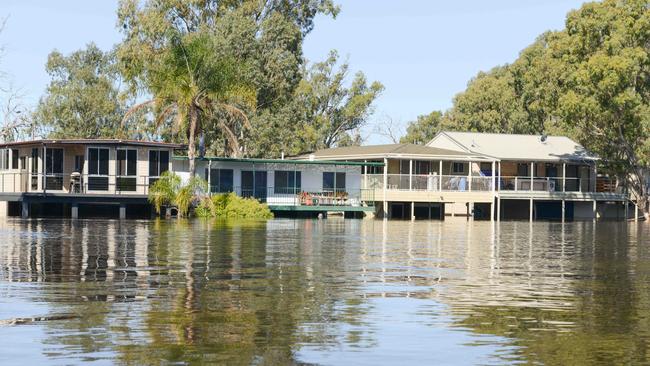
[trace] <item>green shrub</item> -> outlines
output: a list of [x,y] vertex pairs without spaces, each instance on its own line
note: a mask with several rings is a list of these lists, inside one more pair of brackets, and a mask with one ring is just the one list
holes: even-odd
[[191,177],[187,184],[182,186],[181,179],[177,174],[168,171],[163,173],[159,179],[151,187],[149,191],[148,198],[149,202],[153,205],[157,213],[160,215],[161,207],[167,205],[173,205],[177,207],[179,216],[184,217],[188,215],[190,208],[200,197],[204,196],[207,189],[207,184],[201,177]]
[[224,219],[269,219],[274,217],[268,206],[252,198],[242,198],[233,193],[215,195],[211,197],[202,199],[195,211],[196,215],[200,217],[210,217]]

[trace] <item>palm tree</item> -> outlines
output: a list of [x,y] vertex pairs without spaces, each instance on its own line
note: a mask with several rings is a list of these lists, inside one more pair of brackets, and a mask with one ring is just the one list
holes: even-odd
[[153,95],[152,99],[136,105],[128,110],[123,119],[123,124],[139,110],[152,107],[155,115],[155,128],[166,122],[172,121],[175,130],[185,132],[188,143],[188,152],[190,175],[195,176],[196,141],[198,136],[208,128],[214,128],[221,132],[227,140],[230,155],[237,158],[241,153],[240,141],[243,135],[243,130],[251,128],[245,110],[254,108],[256,100],[255,90],[245,80],[244,76],[246,67],[232,58],[220,55],[212,34],[205,32],[196,32],[182,35],[178,33],[172,34],[169,47],[160,56],[159,60],[149,61],[156,66],[149,68],[145,77],[147,90]]

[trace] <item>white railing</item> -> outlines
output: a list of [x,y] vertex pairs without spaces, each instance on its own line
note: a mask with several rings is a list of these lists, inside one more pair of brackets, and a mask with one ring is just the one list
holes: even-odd
[[550,192],[588,192],[611,193],[624,193],[622,187],[617,186],[615,178],[599,177],[595,180],[596,185],[594,188],[594,180],[587,179],[576,177],[540,177],[520,176],[503,176],[498,178],[499,182],[498,187],[499,191],[527,191]]
[[158,177],[138,176],[95,175],[64,173],[37,173],[4,171],[0,173],[0,193],[59,193],[82,194],[92,193],[95,194],[148,194],[149,187]]
[[[390,190],[431,191],[475,191],[480,192],[491,191],[493,186],[492,181],[492,177],[480,176],[454,175],[436,175],[430,174],[426,175],[416,174],[412,175],[404,174],[386,174],[387,182],[386,189]],[[362,176],[362,186],[367,189],[383,189],[384,174],[370,174]]]

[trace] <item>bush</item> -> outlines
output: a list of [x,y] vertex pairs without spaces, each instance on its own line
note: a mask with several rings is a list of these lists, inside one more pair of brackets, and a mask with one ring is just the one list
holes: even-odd
[[176,174],[172,172],[164,172],[161,176],[151,187],[149,191],[148,198],[149,202],[153,205],[157,213],[160,215],[161,207],[167,205],[174,205],[177,207],[179,216],[183,217],[188,215],[190,208],[200,197],[204,196],[207,189],[207,184],[201,177],[192,177],[185,186],[181,184],[181,178]]
[[196,215],[200,217],[208,217],[230,219],[269,219],[274,217],[268,206],[252,198],[242,198],[233,193],[226,194],[221,194],[210,197],[203,198],[198,206],[195,210]]

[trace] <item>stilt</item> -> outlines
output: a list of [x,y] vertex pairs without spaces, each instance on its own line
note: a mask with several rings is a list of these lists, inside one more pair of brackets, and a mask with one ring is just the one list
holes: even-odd
[[382,218],[387,219],[389,217],[388,208],[388,202],[384,200],[383,203],[383,209],[384,217]]
[[596,220],[597,218],[597,202],[595,199],[593,202],[592,208],[593,207],[592,209],[593,213],[593,220]]
[[71,207],[71,218],[74,219],[78,219],[79,213],[78,215],[79,209],[79,207],[77,203],[73,203]]
[[119,208],[119,218],[122,219],[126,219],[126,206],[125,204],[121,204]]
[[29,218],[29,203],[23,201],[21,204],[22,209],[21,212],[21,217],[24,218]]
[[500,197],[497,197],[497,221],[500,221],[501,219],[501,201]]
[[495,201],[493,200],[490,205],[490,221],[494,221],[495,207]]
[[626,199],[624,202],[624,217],[626,221],[629,217],[629,201]]
[[0,201],[0,217],[7,217],[8,215],[8,201]]
[[634,222],[638,222],[638,202],[634,204]]
[[565,200],[562,200],[561,203],[561,212],[562,210],[561,217],[562,215],[561,220],[564,224],[566,216],[566,204]]
[[411,220],[415,220],[415,211],[414,202],[411,202]]
[[529,211],[529,221],[531,222],[533,221],[533,217],[534,205],[533,200],[534,199],[530,198]]

